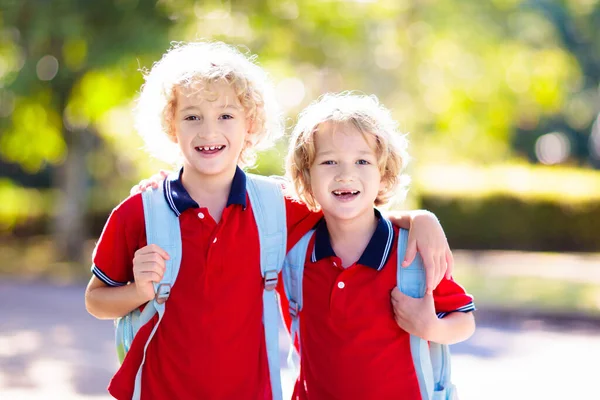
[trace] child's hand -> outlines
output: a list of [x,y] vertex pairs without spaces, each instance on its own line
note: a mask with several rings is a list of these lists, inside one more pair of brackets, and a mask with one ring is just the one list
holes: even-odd
[[409,333],[427,340],[431,340],[431,338],[439,321],[435,312],[434,302],[432,294],[427,294],[422,298],[413,298],[404,294],[396,287],[392,292],[391,299],[396,322],[403,329]]
[[130,191],[130,195],[134,195],[142,192],[151,187],[151,188],[155,189],[159,187],[159,184],[167,178],[170,172],[161,169],[158,173],[152,176],[148,179],[144,179],[140,181],[137,185],[133,186]]
[[453,257],[444,232],[436,216],[429,212],[421,212],[412,217],[412,222],[409,234],[406,253],[402,266],[405,267],[411,264],[415,257],[418,251],[423,259],[426,275],[426,293],[431,294],[445,275],[449,279],[453,268]]
[[151,244],[136,251],[133,260],[133,267],[134,279],[138,295],[145,301],[149,301],[153,299],[155,295],[153,282],[158,283],[162,280],[165,269],[165,260],[169,260],[169,256],[165,251],[155,244]]

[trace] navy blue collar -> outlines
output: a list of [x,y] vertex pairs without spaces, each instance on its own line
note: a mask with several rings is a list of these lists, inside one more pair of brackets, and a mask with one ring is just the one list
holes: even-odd
[[[375,231],[363,253],[357,263],[364,265],[379,271],[382,269],[389,259],[395,234],[394,229],[390,221],[381,215],[381,214],[376,208],[374,211],[378,221]],[[332,247],[325,220],[324,218],[316,225],[315,244],[311,258],[312,263],[324,258],[329,257],[336,256]]]
[[[164,190],[165,198],[170,207],[177,216],[181,215],[185,211],[190,208],[198,208],[199,206],[191,197],[183,185],[181,178],[183,171],[182,167],[178,173],[169,175],[164,182]],[[234,204],[239,204],[246,210],[246,175],[242,169],[237,167],[233,179],[227,203],[227,207]]]

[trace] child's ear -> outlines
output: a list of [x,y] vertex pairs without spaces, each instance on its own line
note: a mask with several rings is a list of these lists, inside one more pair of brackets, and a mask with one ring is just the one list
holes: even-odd
[[387,182],[383,179],[380,180],[379,189],[379,193],[382,194],[386,192],[388,188]]

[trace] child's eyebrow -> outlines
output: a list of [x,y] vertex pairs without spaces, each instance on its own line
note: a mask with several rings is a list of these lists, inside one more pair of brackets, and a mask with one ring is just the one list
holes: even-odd
[[220,106],[216,106],[217,108],[228,109],[233,109],[238,111],[242,111],[243,109],[240,107],[234,104],[225,104]]
[[[240,111],[244,110],[242,108],[236,105],[232,104],[226,104],[222,105],[218,105],[214,106],[214,108],[227,109],[231,109],[239,111]],[[180,112],[186,112],[195,110],[199,109],[195,106],[191,105],[180,110]]]
[[[327,150],[325,151],[317,151],[315,155],[316,156],[327,156],[332,155],[338,153],[335,151],[331,150]],[[357,154],[359,156],[366,156],[373,155],[373,153],[372,151],[364,150],[360,150],[362,151],[358,151]]]

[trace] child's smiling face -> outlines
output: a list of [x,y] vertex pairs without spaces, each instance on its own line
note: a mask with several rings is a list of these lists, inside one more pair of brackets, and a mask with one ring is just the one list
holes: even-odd
[[232,86],[224,81],[209,83],[201,83],[185,88],[177,88],[176,93],[176,107],[173,121],[176,140],[183,156],[185,170],[206,178],[213,178],[219,176],[230,179],[235,170],[241,153],[246,143],[251,124]]
[[374,203],[382,186],[376,151],[376,142],[373,135],[361,133],[352,123],[334,123],[328,122],[320,125],[314,136],[316,154],[314,162],[310,169],[310,183],[312,194],[326,215],[338,219],[353,219],[366,212],[372,214]]

